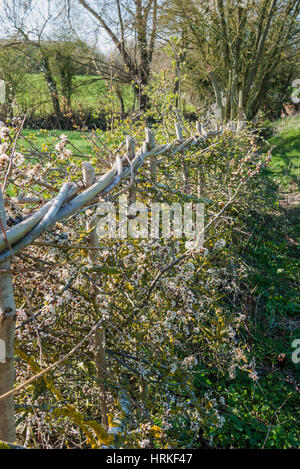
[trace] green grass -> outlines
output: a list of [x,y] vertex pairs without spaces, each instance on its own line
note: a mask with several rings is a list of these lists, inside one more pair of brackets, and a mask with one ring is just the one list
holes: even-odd
[[[106,82],[100,77],[96,75],[79,75],[73,77],[73,93],[71,103],[72,110],[78,110],[80,105],[83,110],[90,110],[96,112],[104,109],[110,103],[117,112],[120,107],[120,103],[114,91],[111,96]],[[30,113],[40,116],[44,116],[53,112],[50,94],[44,78],[42,74],[30,74],[26,73],[24,77],[24,84],[17,96],[17,102],[22,110],[30,110]],[[132,106],[133,100],[133,93],[130,85],[119,85],[124,100],[125,110],[129,110]],[[61,90],[59,84],[59,80],[56,79],[59,94],[61,99]]]
[[[250,291],[254,291],[252,311],[252,352],[261,373],[260,388],[256,388],[255,409],[251,412],[259,416],[258,420],[267,426],[263,442],[258,436],[261,432],[256,432],[254,438],[249,435],[248,444],[265,445],[266,449],[272,447],[283,448],[300,447],[300,426],[298,409],[300,404],[299,394],[296,389],[296,384],[299,379],[300,364],[294,364],[291,359],[293,349],[291,345],[294,339],[300,339],[300,225],[299,172],[300,142],[300,116],[281,120],[273,124],[274,135],[270,139],[269,143],[275,146],[270,166],[262,175],[262,185],[257,192],[264,190],[262,200],[253,210],[251,217],[247,220],[248,230],[252,235],[245,247],[243,255],[245,263],[250,267],[249,284]],[[282,363],[278,359],[281,353],[285,357]],[[260,405],[257,404],[259,395]]]
[[26,149],[35,147],[39,150],[47,151],[49,150],[53,150],[55,145],[59,140],[59,136],[63,134],[67,136],[70,143],[67,148],[72,149],[75,154],[89,155],[92,150],[92,145],[88,138],[88,133],[85,138],[79,131],[69,131],[65,130],[61,131],[57,130],[51,130],[47,131],[42,129],[41,130],[29,129],[25,129],[22,131],[22,135],[19,142],[20,147],[26,148]]
[[275,147],[273,151],[272,161],[269,170],[269,176],[283,188],[287,189],[291,183],[299,187],[300,175],[300,115],[296,116],[297,117],[286,118],[276,122],[272,127],[274,135],[269,141],[271,145]]
[[225,400],[223,415],[225,419],[223,428],[211,429],[212,447],[225,448],[247,448],[284,449],[300,447],[300,404],[299,391],[300,365],[292,362],[292,343],[294,339],[300,339],[300,232],[299,177],[300,133],[300,115],[294,118],[281,120],[272,125],[274,135],[270,138],[269,143],[276,146],[270,166],[262,174],[256,191],[250,201],[250,213],[240,214],[241,221],[245,231],[251,234],[246,239],[236,238],[233,242],[238,248],[241,261],[247,268],[248,274],[244,291],[244,311],[247,316],[247,327],[242,338],[243,343],[246,339],[250,348],[249,357],[254,359],[259,378],[258,383],[251,381],[245,374],[240,372],[234,381],[222,376],[216,384],[213,374],[205,374],[205,382],[199,378],[199,392],[205,392],[205,386],[216,391],[216,397],[223,396]]

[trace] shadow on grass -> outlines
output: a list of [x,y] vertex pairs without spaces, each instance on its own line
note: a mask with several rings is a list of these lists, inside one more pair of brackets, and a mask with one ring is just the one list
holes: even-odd
[[281,121],[280,125],[275,130],[275,135],[269,139],[270,145],[275,147],[272,154],[272,161],[270,167],[266,172],[267,176],[275,181],[282,189],[295,192],[300,190],[300,115],[295,118]]

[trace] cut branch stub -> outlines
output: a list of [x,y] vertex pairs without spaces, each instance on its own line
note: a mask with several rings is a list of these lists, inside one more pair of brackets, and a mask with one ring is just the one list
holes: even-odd
[[178,141],[181,142],[183,141],[183,137],[182,130],[180,123],[176,123],[175,126],[176,136]]
[[147,127],[145,130],[145,133],[146,141],[148,145],[149,150],[153,150],[151,149],[155,148],[155,135],[154,131]]
[[148,152],[149,149],[148,144],[146,140],[144,140],[143,143],[142,149],[142,153],[144,153],[144,154]]
[[131,137],[126,137],[126,153],[129,160],[133,160],[135,156],[135,140]]
[[[145,130],[145,134],[147,146],[149,150],[150,151],[154,149],[155,147],[155,136],[154,132],[150,128],[146,128]],[[155,182],[157,177],[157,159],[155,155],[153,155],[149,160],[149,171],[151,179]]]
[[94,184],[95,180],[95,171],[93,167],[90,163],[86,162],[84,162],[82,163],[83,173],[83,180],[85,188],[87,188]]
[[198,135],[203,136],[203,129],[204,131],[203,127],[202,122],[201,124],[198,120],[196,123],[196,131],[200,134]]

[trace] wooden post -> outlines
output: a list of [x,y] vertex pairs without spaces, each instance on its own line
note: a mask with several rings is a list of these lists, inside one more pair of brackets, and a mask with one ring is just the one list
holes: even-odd
[[237,130],[239,130],[243,128],[244,124],[244,116],[243,99],[243,92],[241,89],[239,92],[238,113],[238,123]]
[[198,121],[196,121],[196,131],[200,134],[198,135],[203,136],[203,127],[202,123],[201,123]]
[[131,162],[131,159],[132,161],[135,155],[135,140],[132,138],[128,136],[126,138],[126,152],[127,156]]
[[176,136],[178,141],[181,142],[183,141],[183,137],[182,130],[180,123],[176,123],[175,126]]
[[[2,345],[1,349],[4,356],[0,357],[0,395],[4,394],[12,389],[14,385],[15,376],[14,363],[14,342],[16,315],[16,310],[13,287],[13,279],[11,273],[2,273],[0,276],[0,340]],[[16,438],[15,420],[14,413],[14,404],[13,395],[0,401],[0,439],[10,443],[15,442]],[[2,192],[0,189],[0,230],[3,232],[6,228],[6,215]],[[10,262],[6,261],[0,265],[0,270],[10,270]]]
[[[99,400],[99,404],[101,415],[101,423],[106,430],[108,430],[108,419],[107,390],[104,383],[106,378],[106,366],[105,343],[105,329],[102,327],[96,330],[94,344],[95,342],[95,349],[94,356],[97,373],[97,377],[99,381],[99,389],[100,393]],[[91,220],[87,222],[87,229],[89,233],[90,231],[88,245],[90,247],[98,247],[99,240],[96,229],[99,218],[96,214]],[[93,166],[85,162],[83,164],[83,180],[86,188],[90,187],[95,182],[95,172]],[[92,264],[96,262],[98,255],[97,250],[91,250],[89,252],[88,256]],[[99,292],[98,286],[94,286],[93,294],[95,298]],[[97,279],[97,274],[92,272],[91,277],[96,281]]]
[[108,421],[108,417],[109,411],[107,403],[107,389],[104,383],[107,377],[107,369],[105,349],[105,330],[103,326],[98,330],[96,330],[95,337],[95,352],[94,356],[97,373],[97,378],[99,381],[99,389],[100,391],[99,404],[101,415],[101,423],[106,431],[109,427]]

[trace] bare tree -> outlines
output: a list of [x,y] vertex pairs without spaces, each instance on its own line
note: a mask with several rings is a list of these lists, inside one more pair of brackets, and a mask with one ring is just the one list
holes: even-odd
[[224,119],[234,118],[245,113],[247,119],[251,119],[256,115],[273,80],[284,67],[290,67],[295,61],[296,46],[299,41],[299,22],[300,0],[246,0],[239,2],[232,0],[217,0],[206,2],[187,0],[174,0],[171,4],[167,5],[166,14],[172,28],[185,34],[185,39],[188,44],[190,69],[196,77],[204,82],[208,80],[213,91],[220,116]]
[[96,20],[103,30],[109,37],[122,58],[125,71],[129,80],[133,83],[134,91],[138,99],[139,107],[142,110],[147,107],[147,94],[144,89],[148,85],[150,74],[150,69],[153,55],[157,32],[158,10],[158,0],[138,0],[126,1],[116,0],[108,2],[99,1],[95,0],[90,2],[83,0],[77,0],[92,16]]

